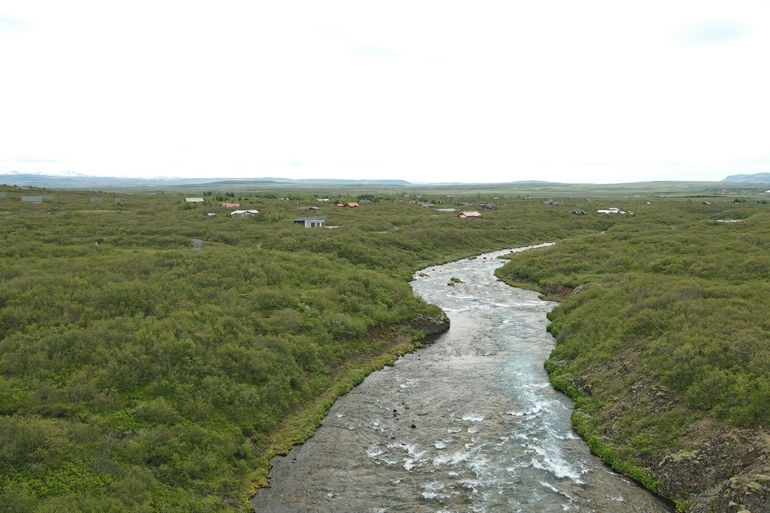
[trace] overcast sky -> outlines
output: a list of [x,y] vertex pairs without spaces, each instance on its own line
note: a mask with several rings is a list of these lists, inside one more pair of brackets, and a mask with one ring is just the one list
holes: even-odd
[[129,1],[0,1],[0,172],[68,172],[101,176],[188,177],[393,178],[415,181],[505,182],[531,179],[579,183],[609,183],[656,180],[720,180],[730,174],[770,171],[770,1],[738,1],[418,1]]

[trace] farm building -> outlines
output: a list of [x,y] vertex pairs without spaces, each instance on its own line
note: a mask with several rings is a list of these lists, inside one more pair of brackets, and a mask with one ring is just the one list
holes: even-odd
[[252,217],[257,214],[258,214],[258,210],[234,210],[229,214],[233,217]]
[[310,217],[305,217],[293,219],[293,223],[296,225],[304,225],[305,228],[312,228],[323,227],[325,223],[326,216],[312,216]]

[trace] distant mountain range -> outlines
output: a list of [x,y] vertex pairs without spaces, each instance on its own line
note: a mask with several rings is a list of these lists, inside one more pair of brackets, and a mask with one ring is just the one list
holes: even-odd
[[268,177],[251,179],[233,178],[176,178],[172,177],[154,178],[133,178],[105,177],[69,174],[65,175],[50,175],[26,173],[12,173],[8,174],[0,174],[0,183],[39,187],[66,188],[96,188],[174,186],[214,184],[222,185],[289,184],[334,185],[377,185],[406,186],[414,184],[403,180],[357,180],[335,179],[296,179]]
[[[403,180],[373,179],[354,180],[350,179],[294,179],[274,177],[246,178],[187,178],[171,177],[149,178],[103,177],[77,174],[73,173],[50,175],[34,173],[20,173],[12,172],[7,174],[0,174],[0,184],[38,187],[87,189],[94,190],[102,189],[183,186],[197,186],[210,184],[219,186],[234,185],[262,185],[266,186],[291,184],[302,185],[316,185],[403,186],[440,185],[468,185],[468,183],[452,182],[411,182]],[[513,184],[530,184],[537,185],[554,184],[554,182],[535,180],[507,182]]]
[[727,177],[722,180],[724,182],[738,182],[761,183],[770,183],[770,173],[756,173],[751,175],[747,174],[743,174],[733,175]]

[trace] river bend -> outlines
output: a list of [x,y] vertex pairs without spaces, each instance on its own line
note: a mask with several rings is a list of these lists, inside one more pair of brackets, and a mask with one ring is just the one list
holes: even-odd
[[293,448],[287,456],[274,458],[269,487],[261,490],[251,501],[257,511],[285,513],[316,512],[669,512],[673,510],[649,492],[607,468],[570,427],[571,400],[551,387],[542,365],[555,343],[546,330],[546,315],[556,304],[539,300],[536,292],[509,287],[492,275],[509,249],[430,268],[417,273],[412,284],[415,294],[447,311],[452,328],[427,347],[399,359],[393,367],[387,367],[368,376],[360,385],[336,402],[314,436],[304,444]]

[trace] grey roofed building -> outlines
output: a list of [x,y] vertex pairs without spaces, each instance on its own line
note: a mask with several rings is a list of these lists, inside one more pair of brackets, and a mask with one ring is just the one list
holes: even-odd
[[234,210],[229,214],[233,217],[252,217],[257,214],[258,214],[258,210]]
[[35,203],[42,203],[43,201],[43,196],[21,196],[21,200],[22,202]]
[[325,223],[326,216],[313,216],[309,217],[305,217],[293,219],[293,223],[296,225],[303,225],[307,228],[323,227]]
[[576,215],[587,215],[585,211],[583,210],[571,210],[570,213]]

